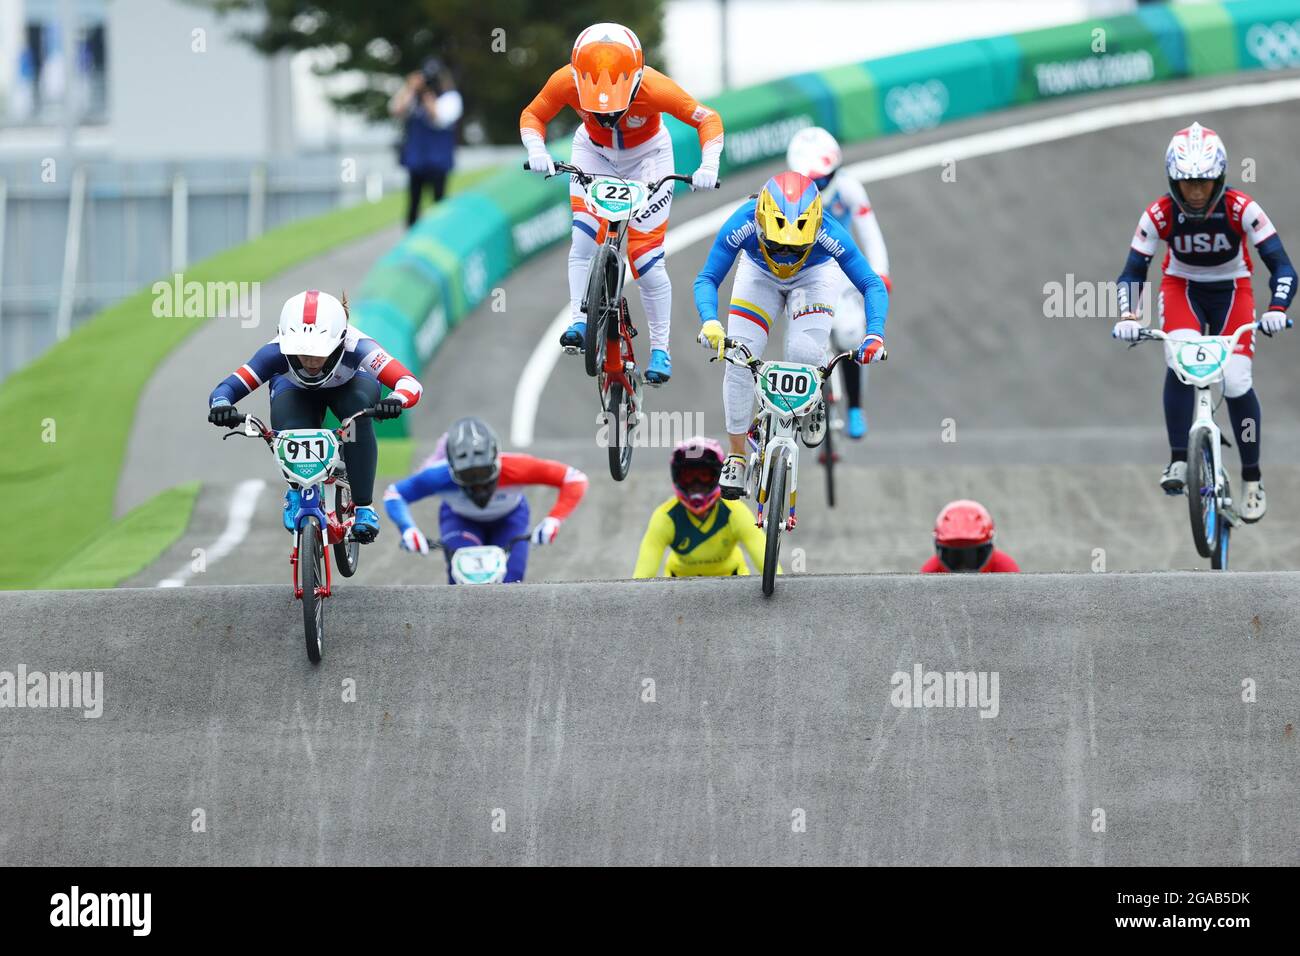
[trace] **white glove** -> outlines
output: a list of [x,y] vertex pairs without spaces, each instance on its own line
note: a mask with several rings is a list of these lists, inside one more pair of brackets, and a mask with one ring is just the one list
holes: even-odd
[[710,190],[716,187],[718,180],[719,165],[707,163],[701,164],[692,175],[691,186],[692,190]]
[[1142,326],[1136,319],[1126,318],[1116,323],[1112,331],[1112,337],[1123,341],[1132,342],[1138,341]]
[[528,160],[531,171],[551,176],[555,174],[555,165],[553,159],[543,145],[529,148]]
[[553,542],[562,524],[561,520],[547,515],[534,529],[531,537],[532,543],[538,546],[542,546]]
[[417,527],[413,526],[402,532],[401,545],[402,549],[414,553],[427,554],[429,550],[427,539]]
[[1277,310],[1271,310],[1265,312],[1259,319],[1260,327],[1262,331],[1268,334],[1274,334],[1283,330],[1286,328],[1287,317],[1285,312]]

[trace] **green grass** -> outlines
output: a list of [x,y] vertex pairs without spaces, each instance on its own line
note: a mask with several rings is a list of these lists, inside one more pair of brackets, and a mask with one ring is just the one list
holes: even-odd
[[[153,317],[153,294],[148,287],[95,315],[62,341],[0,385],[0,498],[23,510],[25,531],[20,546],[0,550],[0,589],[69,586],[44,582],[82,580],[69,566],[106,537],[111,541],[115,495],[135,411],[144,386],[161,361],[207,319]],[[292,223],[191,266],[184,273],[185,282],[262,282],[296,264],[400,222],[405,195],[393,194],[377,203],[354,206]],[[193,501],[164,495],[149,504],[177,512],[166,518],[152,511],[150,521],[163,528],[183,510],[187,519]],[[106,581],[116,572],[120,580],[134,573],[126,561],[113,573],[106,562],[94,570],[93,580]],[[488,168],[452,178],[451,188],[459,190],[496,170]],[[174,397],[178,405],[202,407],[203,395]],[[157,544],[163,536],[153,535],[146,538]]]
[[40,582],[40,587],[59,589],[82,588],[109,588],[144,569],[179,538],[187,527],[199,490],[199,482],[191,482],[166,490],[108,526],[59,569]]

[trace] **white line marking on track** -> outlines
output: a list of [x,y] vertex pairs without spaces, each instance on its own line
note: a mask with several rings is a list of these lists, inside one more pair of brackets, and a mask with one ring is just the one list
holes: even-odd
[[[209,567],[224,558],[242,542],[248,533],[259,496],[266,486],[266,481],[261,479],[250,479],[241,482],[234,491],[228,511],[228,518],[226,527],[216,541],[206,551],[204,568]],[[191,562],[181,567],[171,576],[159,582],[157,587],[181,587],[196,573]]]
[[[1273,104],[1300,98],[1300,79],[1287,79],[1187,92],[1102,106],[945,140],[850,164],[842,171],[864,183],[876,182],[938,166],[944,162],[993,154],[1082,135],[1086,133],[1206,110]],[[521,449],[532,444],[541,395],[561,352],[557,339],[570,320],[570,305],[566,305],[550,323],[531,355],[518,382],[512,409],[511,442]],[[738,205],[733,202],[669,229],[664,242],[665,257],[714,235]]]

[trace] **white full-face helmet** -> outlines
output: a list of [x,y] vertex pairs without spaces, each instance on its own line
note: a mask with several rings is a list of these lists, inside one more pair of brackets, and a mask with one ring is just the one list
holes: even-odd
[[834,136],[822,127],[807,127],[798,131],[792,138],[787,151],[787,167],[813,180],[819,190],[825,191],[842,162],[842,150]]
[[[1171,196],[1187,219],[1203,219],[1211,213],[1225,191],[1227,159],[1226,149],[1221,139],[1214,131],[1194,122],[1191,126],[1178,131],[1171,140],[1166,152],[1166,169]],[[1213,182],[1214,188],[1209,200],[1203,206],[1193,207],[1183,196],[1177,182],[1187,180],[1204,180]]]
[[[278,340],[281,352],[287,359],[291,376],[301,386],[310,389],[319,387],[331,378],[343,356],[348,324],[348,314],[342,302],[329,294],[315,290],[308,290],[292,297],[285,303],[279,319]],[[300,360],[301,356],[325,358],[325,362],[319,372],[313,374],[306,370]]]

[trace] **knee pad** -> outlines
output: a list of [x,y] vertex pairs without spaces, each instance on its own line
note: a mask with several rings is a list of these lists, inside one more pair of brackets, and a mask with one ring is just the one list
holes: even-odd
[[1225,397],[1230,399],[1239,397],[1247,393],[1253,386],[1253,362],[1251,357],[1239,354],[1232,354],[1225,364],[1225,371],[1223,387]]
[[787,352],[790,361],[803,364],[816,365],[823,364],[830,330],[824,329],[809,329],[793,332],[790,337]]

